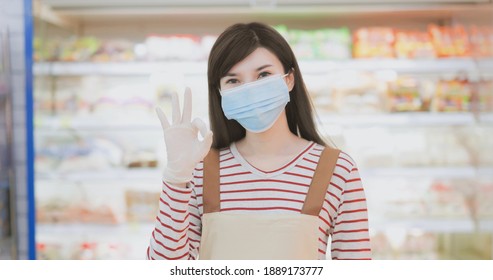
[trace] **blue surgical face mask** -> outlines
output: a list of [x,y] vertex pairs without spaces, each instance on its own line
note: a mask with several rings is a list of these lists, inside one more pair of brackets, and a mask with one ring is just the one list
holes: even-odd
[[286,105],[290,101],[289,90],[283,78],[289,74],[281,75],[277,74],[272,76],[248,83],[229,89],[221,91],[222,99],[222,107],[225,115],[229,120],[233,119],[239,122],[243,127],[251,132],[259,133],[268,130],[275,122],[283,111]]

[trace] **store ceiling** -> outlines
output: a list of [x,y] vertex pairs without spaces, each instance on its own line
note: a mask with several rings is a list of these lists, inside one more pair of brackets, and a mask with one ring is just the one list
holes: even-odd
[[163,15],[190,14],[253,14],[312,14],[323,13],[327,14],[369,12],[373,10],[381,10],[412,11],[419,10],[423,11],[432,10],[438,6],[441,11],[446,5],[456,10],[463,8],[480,8],[481,4],[491,6],[493,0],[364,0],[103,0],[32,0],[39,6],[43,6],[45,9],[63,16],[68,16],[73,18],[90,17],[101,15],[109,16],[130,15],[154,15],[159,14]]
[[[400,0],[305,0],[215,0],[107,0],[103,1],[99,0],[42,0],[42,2],[56,10],[71,9],[103,8],[124,7],[206,7],[277,7],[300,6],[307,6],[365,4],[376,5],[409,4],[410,1]],[[492,0],[413,0],[412,4],[420,3],[425,4],[464,3],[485,3],[492,2]]]
[[[366,23],[381,20],[385,21],[406,19],[410,21],[431,22],[443,19],[448,19],[457,14],[467,14],[475,16],[493,13],[493,0],[416,0],[412,1],[396,0],[33,0],[34,4],[33,12],[36,18],[72,30],[81,30],[90,25],[96,25],[105,26],[113,24],[127,24],[131,27],[136,26],[142,26],[143,22],[167,26],[171,24],[180,24],[189,29],[199,21],[209,23],[209,28],[215,24],[222,27],[226,23],[247,20],[255,20],[269,22],[276,25],[279,21],[288,19],[301,27],[309,26],[311,21],[318,25],[330,18],[331,23],[338,24],[338,19],[344,17],[344,22],[348,23],[348,16],[357,25],[359,21]],[[192,15],[194,20],[190,20]]]

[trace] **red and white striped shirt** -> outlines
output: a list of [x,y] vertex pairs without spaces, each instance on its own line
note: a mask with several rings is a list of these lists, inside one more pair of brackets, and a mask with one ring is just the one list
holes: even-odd
[[[296,157],[291,162],[276,170],[266,172],[258,169],[248,163],[240,154],[234,144],[220,151],[220,202],[222,212],[279,214],[300,213],[323,147],[311,141],[308,146]],[[318,245],[319,259],[371,259],[368,218],[365,194],[356,164],[348,154],[341,152],[327,191],[324,203],[319,216],[320,223]],[[156,222],[147,252],[147,259],[166,259],[171,260],[198,259],[201,235],[201,218],[203,211],[202,191],[203,177],[203,161],[195,167],[193,180],[184,189],[163,182]],[[330,252],[327,246],[330,239]]]

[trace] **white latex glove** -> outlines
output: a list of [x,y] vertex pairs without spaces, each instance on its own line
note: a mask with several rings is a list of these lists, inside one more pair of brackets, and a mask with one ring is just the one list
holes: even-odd
[[[181,115],[178,96],[176,92],[173,92],[172,99],[172,124],[170,125],[166,116],[160,108],[156,108],[156,112],[160,120],[164,134],[167,154],[167,165],[163,174],[163,180],[170,183],[177,184],[181,184],[191,181],[195,166],[206,156],[210,149],[212,142],[212,132],[207,129],[206,125],[201,119],[197,118],[191,121],[191,113],[192,109],[191,98],[191,90],[187,87],[184,94],[184,105],[183,112]],[[198,131],[203,136],[203,140],[198,140]]]

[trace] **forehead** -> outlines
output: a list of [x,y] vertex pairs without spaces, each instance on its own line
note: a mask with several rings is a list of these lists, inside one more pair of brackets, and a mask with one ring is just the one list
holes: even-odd
[[255,71],[259,67],[270,64],[275,67],[282,67],[280,60],[272,52],[265,48],[259,47],[249,55],[241,61],[234,65],[228,72],[231,73],[237,73]]

